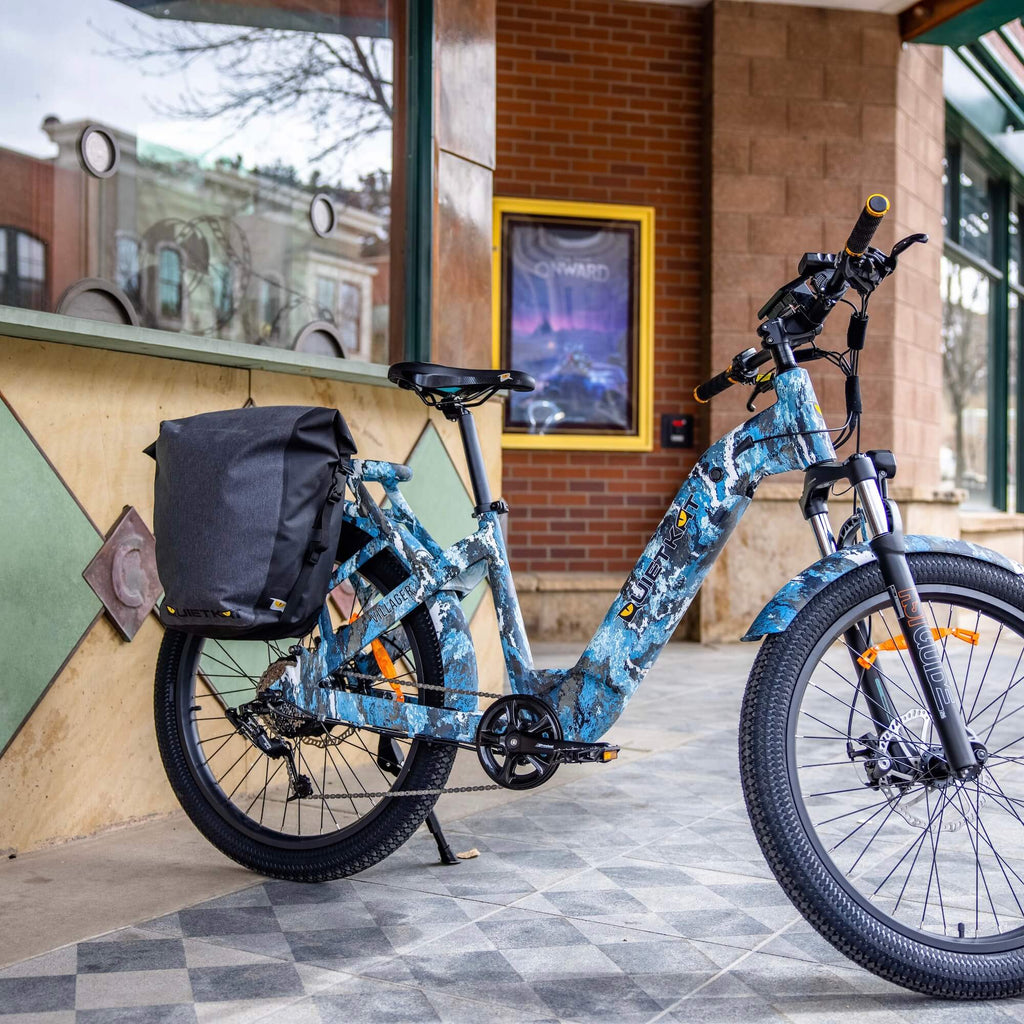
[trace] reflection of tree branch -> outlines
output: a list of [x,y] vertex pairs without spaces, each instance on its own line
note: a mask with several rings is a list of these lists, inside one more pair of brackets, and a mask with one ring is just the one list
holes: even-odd
[[208,121],[230,116],[237,131],[261,115],[305,110],[308,121],[320,132],[335,136],[320,152],[318,159],[389,129],[393,119],[392,82],[381,71],[376,40],[371,40],[368,53],[362,40],[349,36],[259,28],[238,30],[190,25],[152,32],[136,28],[136,41],[127,43],[105,36],[113,47],[110,56],[146,65],[161,64],[153,73],[163,75],[185,72],[207,57],[219,74],[217,95],[199,95],[188,84],[175,100],[152,103],[158,114]]
[[954,418],[955,486],[965,487],[968,465],[964,424],[965,414],[973,398],[984,389],[987,380],[988,362],[987,279],[972,271],[974,279],[970,294],[965,295],[964,267],[951,264],[943,302],[942,350],[944,388],[949,398]]

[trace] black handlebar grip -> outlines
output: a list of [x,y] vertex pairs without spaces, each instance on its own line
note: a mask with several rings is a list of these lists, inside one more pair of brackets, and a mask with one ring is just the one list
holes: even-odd
[[862,211],[846,243],[846,253],[852,256],[861,256],[869,245],[879,224],[890,208],[890,202],[884,195],[874,194],[869,196]]
[[730,376],[731,368],[714,376],[694,389],[694,397],[700,404],[707,404],[712,398],[728,389],[735,382]]

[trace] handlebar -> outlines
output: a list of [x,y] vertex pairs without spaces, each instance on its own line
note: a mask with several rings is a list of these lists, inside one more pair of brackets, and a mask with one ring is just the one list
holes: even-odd
[[731,366],[730,369],[720,372],[695,388],[693,394],[696,401],[701,404],[706,404],[714,397],[731,387],[736,381],[730,376]]
[[845,251],[847,255],[856,257],[862,255],[868,247],[882,219],[890,208],[889,200],[882,194],[873,194],[866,200],[865,205],[846,242]]
[[[794,345],[820,332],[824,320],[851,283],[863,289],[861,265],[877,228],[890,208],[890,202],[883,194],[872,194],[868,198],[846,242],[845,249],[836,256],[824,254],[807,254],[799,267],[802,277],[779,289],[757,315],[770,318],[758,329],[764,339],[766,327],[780,328],[784,338],[788,335]],[[735,357],[729,367],[696,387],[693,393],[697,403],[705,404],[737,383],[754,383],[753,368],[773,358],[770,352],[749,349]],[[895,266],[898,245],[889,259],[872,249],[870,259],[880,258],[885,264],[879,278],[870,285],[871,289]],[[913,236],[914,241],[927,240],[927,236]],[[807,274],[811,265],[819,271]],[[799,324],[803,330],[795,330],[793,324]]]

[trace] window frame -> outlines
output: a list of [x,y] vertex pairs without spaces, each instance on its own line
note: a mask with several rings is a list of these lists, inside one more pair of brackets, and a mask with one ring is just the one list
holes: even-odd
[[[942,251],[948,258],[970,266],[986,276],[990,282],[987,467],[992,505],[995,510],[1024,512],[1024,424],[1021,413],[1024,400],[1024,286],[1010,283],[1009,265],[1010,247],[1010,209],[1024,210],[1024,177],[953,107],[946,103],[946,149],[949,190],[944,199],[944,210],[949,210]],[[960,234],[960,173],[964,148],[988,175],[992,201],[991,226],[991,262],[978,256],[963,246]],[[1016,349],[1014,456],[1015,494],[1010,495],[1008,470],[1010,350]],[[1011,292],[1018,297],[1017,337],[1011,347],[1009,336],[1009,297]],[[1018,261],[1021,256],[1021,238],[1018,234]]]

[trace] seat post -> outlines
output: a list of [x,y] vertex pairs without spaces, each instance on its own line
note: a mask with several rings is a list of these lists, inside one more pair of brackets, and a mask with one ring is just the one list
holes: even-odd
[[474,511],[479,514],[490,510],[492,500],[478,436],[471,410],[454,403],[450,410],[444,410],[447,418],[457,420],[465,452],[476,506]]

